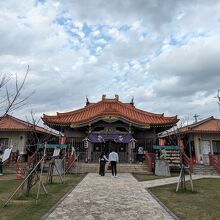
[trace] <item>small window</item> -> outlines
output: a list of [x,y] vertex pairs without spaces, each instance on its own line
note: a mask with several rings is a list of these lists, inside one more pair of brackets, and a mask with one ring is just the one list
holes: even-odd
[[8,148],[8,145],[9,139],[7,138],[0,138],[0,146],[1,150],[4,150],[7,146]]
[[212,142],[213,148],[213,154],[217,154],[220,155],[220,140],[216,140],[218,141],[214,141]]

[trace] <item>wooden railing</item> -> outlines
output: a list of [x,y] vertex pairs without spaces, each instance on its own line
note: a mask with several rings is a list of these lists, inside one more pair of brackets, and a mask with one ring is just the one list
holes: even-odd
[[193,172],[193,166],[194,162],[193,164],[193,159],[188,157],[185,153],[182,153],[182,161],[184,165],[189,167],[190,171]]
[[149,173],[150,172],[154,171],[153,170],[154,155],[154,153],[152,153],[146,152],[145,155],[145,159]]
[[220,171],[220,155],[215,155],[209,154],[209,158],[210,164],[211,165],[216,168],[219,173]]

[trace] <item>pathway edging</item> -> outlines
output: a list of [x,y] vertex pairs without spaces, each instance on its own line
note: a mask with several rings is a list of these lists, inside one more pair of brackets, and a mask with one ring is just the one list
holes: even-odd
[[145,188],[145,189],[158,203],[171,215],[174,219],[175,220],[180,220],[166,205],[155,195],[153,194],[149,188]]
[[82,182],[80,181],[84,181],[82,180],[89,174],[87,173],[76,185],[69,190],[59,199],[57,203],[56,203],[50,208],[48,212],[41,217],[41,220],[46,220],[49,215],[59,206],[62,202],[75,188],[76,187]]
[[112,178],[110,174],[106,174],[105,178],[93,173],[89,173],[73,191],[60,203],[56,207],[46,218],[48,220],[54,220],[58,219],[67,220],[77,220],[81,219],[90,220],[111,220],[115,219],[122,220],[133,220],[138,219],[143,220],[147,219],[166,220],[171,220],[175,219],[153,196],[143,187],[139,183],[130,173],[120,173],[119,178]]

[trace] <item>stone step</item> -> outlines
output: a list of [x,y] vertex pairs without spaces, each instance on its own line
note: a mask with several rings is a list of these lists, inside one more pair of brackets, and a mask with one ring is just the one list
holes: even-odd
[[196,171],[211,171],[209,172],[214,171],[218,172],[214,169],[193,169]]
[[[117,167],[117,171],[120,173],[125,173],[129,172],[130,173],[149,173],[147,169],[147,168],[146,164],[141,165],[137,164],[118,164]],[[99,169],[99,164],[93,164],[79,163],[77,164],[76,162],[75,168],[71,171],[75,173],[77,172],[80,173],[85,173],[89,172],[94,173],[98,173]],[[107,170],[107,164],[106,166],[106,172],[112,172],[109,170]]]
[[193,172],[194,174],[205,175],[219,175],[218,171],[212,166],[206,165],[197,165],[193,168]]
[[215,168],[213,166],[209,165],[195,165],[195,168],[206,168],[204,169]]

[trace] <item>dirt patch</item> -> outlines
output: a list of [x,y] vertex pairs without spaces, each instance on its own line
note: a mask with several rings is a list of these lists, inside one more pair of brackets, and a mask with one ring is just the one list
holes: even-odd
[[2,174],[4,175],[0,176],[0,181],[3,180],[15,180],[16,178],[16,174]]

